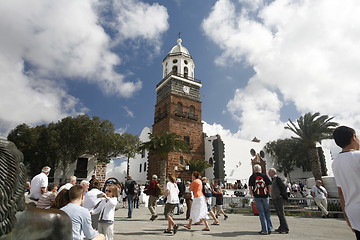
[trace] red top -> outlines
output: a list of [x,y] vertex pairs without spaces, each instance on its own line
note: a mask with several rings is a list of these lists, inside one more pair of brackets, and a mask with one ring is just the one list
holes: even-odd
[[151,195],[157,197],[155,189],[156,188],[156,184],[159,182],[157,180],[153,179],[150,183],[149,187],[148,188],[148,195]]

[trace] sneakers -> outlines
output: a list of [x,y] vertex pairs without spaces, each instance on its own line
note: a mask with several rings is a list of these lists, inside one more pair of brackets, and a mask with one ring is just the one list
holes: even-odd
[[260,231],[257,233],[263,235],[268,235],[268,232],[264,232]]
[[228,219],[228,215],[224,215],[224,220],[227,220]]

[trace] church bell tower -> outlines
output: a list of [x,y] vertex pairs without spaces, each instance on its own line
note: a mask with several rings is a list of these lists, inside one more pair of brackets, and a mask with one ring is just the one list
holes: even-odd
[[202,113],[200,97],[200,89],[202,85],[200,80],[195,79],[195,63],[189,52],[182,44],[182,39],[179,37],[176,44],[163,60],[162,64],[163,68],[162,75],[162,79],[156,86],[156,100],[153,129],[152,133],[157,134],[167,132],[172,132],[180,135],[188,145],[190,150],[190,154],[180,153],[171,153],[166,157],[165,162],[153,153],[149,152],[148,176],[150,180],[153,174],[160,176],[161,169],[166,168],[166,174],[171,173],[176,177],[182,177],[187,178],[190,176],[186,170],[186,165],[185,161],[204,160],[205,156],[203,127],[202,122]]

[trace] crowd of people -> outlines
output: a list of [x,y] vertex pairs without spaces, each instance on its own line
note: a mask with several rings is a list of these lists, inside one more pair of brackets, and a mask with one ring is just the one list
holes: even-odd
[[[58,189],[59,185],[52,183],[48,185],[48,176],[51,170],[47,165],[42,169],[41,173],[35,176],[29,185],[30,192],[29,199],[33,200],[38,208],[54,208],[62,210],[70,217],[72,224],[73,239],[106,239],[110,240],[114,238],[114,214],[119,205],[119,199],[123,200],[123,208],[126,201],[128,210],[127,218],[132,218],[133,209],[139,207],[140,188],[134,179],[128,174],[125,184],[115,183],[106,184],[101,192],[100,183],[94,175],[89,182],[84,179],[79,185],[75,176],[69,176],[66,183]],[[161,198],[165,201],[164,214],[168,224],[163,233],[177,234],[179,227],[174,216],[185,213],[187,222],[183,227],[191,230],[193,225],[204,225],[203,231],[210,231],[210,225],[220,225],[219,216],[223,215],[225,220],[229,219],[223,209],[223,190],[220,182],[216,180],[211,184],[207,178],[202,176],[197,172],[193,172],[191,181],[183,181],[169,174],[165,190],[162,189],[157,176],[153,175],[151,180],[145,187],[144,193],[148,195],[148,208],[151,214],[150,221],[155,221],[158,217],[156,209],[158,200]],[[350,228],[355,232],[357,239],[360,239],[359,198],[360,186],[356,181],[359,177],[358,171],[360,167],[360,142],[353,129],[342,126],[336,129],[333,134],[336,144],[343,149],[333,163],[333,169],[339,194],[340,202],[346,221]],[[267,235],[272,233],[273,227],[271,219],[269,199],[272,198],[276,213],[279,219],[280,225],[275,231],[281,234],[288,234],[289,230],[284,211],[284,201],[291,197],[291,193],[303,192],[305,187],[301,182],[286,184],[276,173],[276,169],[270,168],[267,174],[263,173],[260,165],[255,165],[248,182],[249,193],[254,199],[259,215],[261,229],[258,234]],[[327,204],[328,194],[320,179],[311,189],[311,195],[321,210],[324,218],[328,217]],[[213,220],[212,224],[208,223],[208,214]],[[184,202],[186,206],[186,214],[184,210]],[[216,204],[211,204],[214,199]]]

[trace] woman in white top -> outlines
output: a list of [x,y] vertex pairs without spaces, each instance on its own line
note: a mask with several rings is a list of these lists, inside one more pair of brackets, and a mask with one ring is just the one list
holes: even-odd
[[113,224],[114,222],[115,208],[117,204],[118,192],[118,188],[117,186],[113,184],[114,185],[108,185],[106,188],[106,193],[105,194],[103,193],[102,199],[98,207],[95,208],[92,212],[92,214],[95,214],[100,213],[99,217],[98,226],[98,231],[103,234],[105,235],[107,240],[113,240],[114,236],[114,228]]
[[178,198],[179,191],[178,187],[176,183],[176,179],[170,174],[168,177],[169,182],[168,180],[166,187],[166,191],[164,195],[164,199],[167,198],[165,206],[165,210],[164,213],[166,218],[168,222],[168,228],[163,232],[166,233],[172,233],[171,229],[173,228],[173,232],[175,235],[177,231],[179,226],[175,223],[172,217],[174,208],[179,202],[179,196]]

